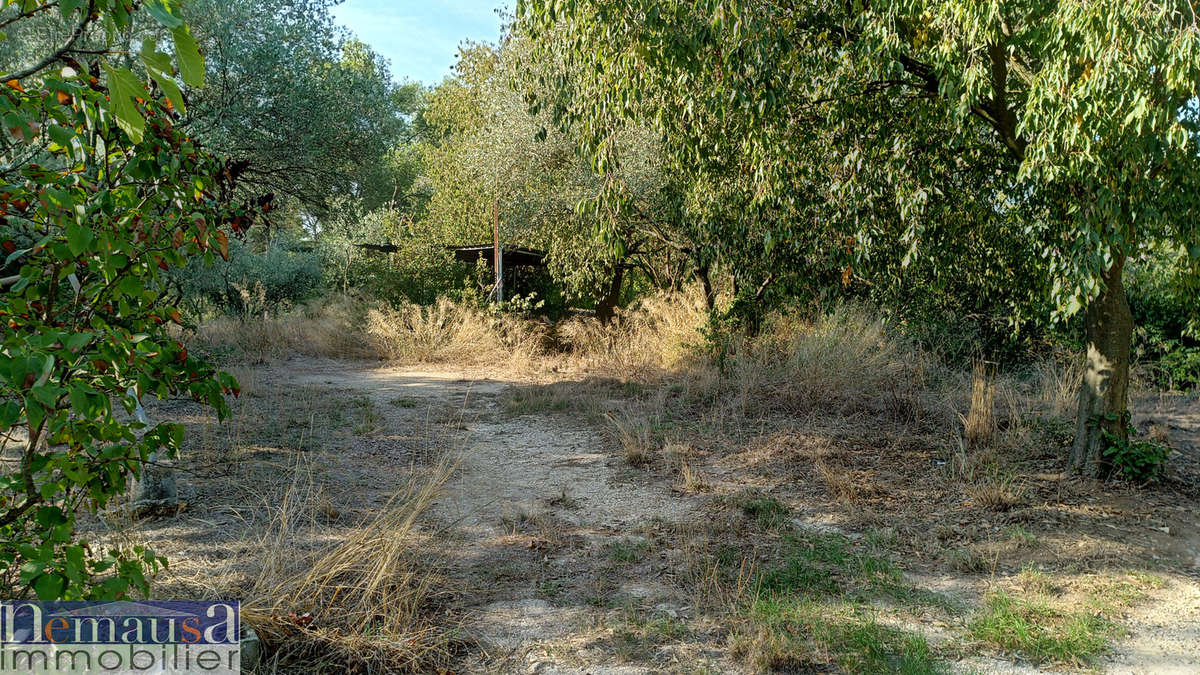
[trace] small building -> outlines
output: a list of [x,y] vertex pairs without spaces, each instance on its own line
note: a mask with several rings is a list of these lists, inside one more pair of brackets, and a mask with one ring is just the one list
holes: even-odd
[[[502,248],[502,265],[504,294],[506,298],[536,294],[537,298],[546,302],[544,310],[553,313],[562,312],[564,299],[560,290],[551,278],[545,260],[548,253],[536,249],[507,245]],[[457,261],[474,268],[483,261],[494,277],[496,251],[494,243],[445,247]],[[394,244],[358,243],[356,247],[363,250],[386,254],[399,253],[400,247]]]
[[[515,246],[503,246],[501,260],[503,278],[504,296],[508,298],[536,293],[539,298],[552,302],[558,300],[558,293],[552,282],[545,263],[546,253],[539,250]],[[477,245],[450,246],[446,248],[452,252],[456,260],[474,266],[479,265],[481,260],[485,261],[488,268],[495,275],[496,250],[494,244],[479,244]]]

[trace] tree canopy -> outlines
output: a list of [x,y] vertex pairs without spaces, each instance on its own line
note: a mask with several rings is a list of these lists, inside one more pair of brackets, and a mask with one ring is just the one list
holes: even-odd
[[692,187],[688,208],[721,251],[751,250],[760,261],[782,244],[787,259],[845,263],[843,281],[850,282],[855,267],[891,251],[903,268],[926,256],[940,267],[967,251],[986,252],[976,269],[997,287],[1014,269],[1049,279],[1042,302],[1059,318],[1087,309],[1089,356],[1073,462],[1078,470],[1102,472],[1101,454],[1109,436],[1124,438],[1130,320],[1120,281],[1124,262],[1152,246],[1175,250],[1181,279],[1194,279],[1200,257],[1197,91],[1200,81],[1200,35],[1192,2],[1084,2],[1078,1],[809,3],[649,0],[613,4],[580,0],[531,0],[520,5],[518,25],[538,41],[545,57],[564,62],[575,77],[550,78],[555,93],[544,100],[580,137],[602,171],[620,162],[608,139],[631,122],[652,124],[660,133],[664,153]]

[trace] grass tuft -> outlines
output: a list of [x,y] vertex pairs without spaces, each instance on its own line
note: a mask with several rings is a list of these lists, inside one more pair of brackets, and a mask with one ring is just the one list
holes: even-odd
[[788,522],[790,512],[787,506],[773,497],[753,493],[740,501],[740,506],[744,514],[754,521],[760,529],[777,529],[785,526]]
[[1037,663],[1050,661],[1065,664],[1088,664],[1106,649],[1110,639],[1120,632],[1117,625],[1105,615],[1083,611],[1063,611],[1053,608],[1044,600],[1035,595],[1026,597],[999,591],[986,596],[982,610],[967,625],[967,635],[971,638],[1007,652],[1019,653]]

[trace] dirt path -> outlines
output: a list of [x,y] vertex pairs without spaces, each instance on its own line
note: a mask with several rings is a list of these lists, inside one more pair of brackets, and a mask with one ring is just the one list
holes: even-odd
[[[465,668],[472,672],[553,673],[643,673],[704,667],[713,672],[743,672],[746,667],[731,659],[720,641],[703,648],[658,647],[620,638],[630,615],[642,621],[689,617],[689,599],[674,580],[681,554],[661,532],[700,518],[701,500],[673,492],[670,484],[646,472],[630,469],[598,428],[562,415],[516,414],[505,409],[503,398],[509,383],[456,369],[348,368],[346,363],[316,360],[295,362],[276,375],[278,384],[339,389],[369,398],[381,415],[377,430],[362,439],[362,473],[379,479],[360,488],[387,492],[389,457],[412,461],[413,452],[394,453],[394,449],[432,435],[453,446],[460,464],[430,516],[446,533],[451,576],[463,585],[465,630],[480,647]],[[1193,580],[1180,575],[1129,617],[1130,633],[1098,667],[1118,673],[1199,672],[1200,590]],[[1038,672],[1026,665],[991,659],[969,665],[986,672]]]
[[[667,559],[673,551],[652,551],[650,529],[687,521],[697,502],[630,468],[612,451],[602,433],[589,425],[549,415],[511,415],[504,410],[501,395],[510,384],[465,371],[406,368],[348,369],[344,363],[313,361],[289,367],[280,384],[336,388],[369,397],[383,417],[380,427],[363,445],[402,441],[433,433],[460,462],[431,515],[436,523],[447,528],[453,576],[462,581],[474,605],[466,611],[466,630],[482,649],[467,667],[475,672],[598,673],[647,673],[659,670],[615,662],[606,639],[611,616],[632,609],[671,616],[687,611],[686,600],[671,582]],[[372,452],[364,458],[364,475],[382,458],[388,452]],[[715,663],[716,654],[697,657]]]

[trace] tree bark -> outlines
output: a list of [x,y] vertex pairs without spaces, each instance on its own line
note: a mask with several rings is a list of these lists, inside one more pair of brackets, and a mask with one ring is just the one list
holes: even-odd
[[[135,482],[130,510],[134,518],[140,518],[153,515],[172,515],[180,508],[174,468],[169,465],[161,463],[157,453],[150,453],[149,463],[143,466],[140,478]],[[149,427],[150,423],[139,400],[135,409],[135,414],[139,422]],[[136,396],[131,389],[130,394]]]
[[1128,420],[1128,379],[1132,331],[1132,317],[1122,284],[1123,267],[1126,259],[1121,255],[1104,275],[1105,290],[1090,303],[1086,315],[1086,350],[1085,365],[1080,391],[1076,434],[1069,458],[1070,469],[1086,477],[1105,478],[1113,468],[1103,454],[1115,438],[1125,440]]
[[702,284],[706,309],[711,313],[715,307],[715,293],[711,282],[708,265],[697,265],[695,269],[695,274]]
[[619,302],[622,288],[625,269],[623,264],[617,263],[608,291],[602,297],[598,299],[596,309],[596,315],[604,325],[609,323],[615,315],[615,310]]

